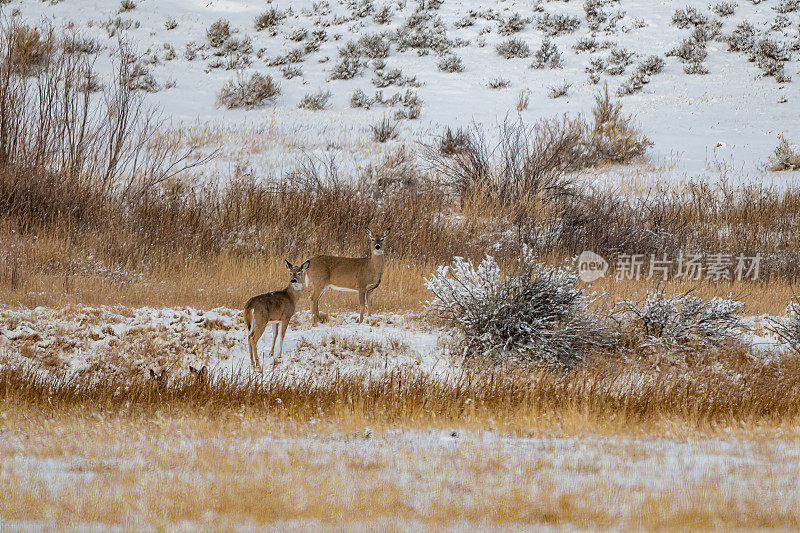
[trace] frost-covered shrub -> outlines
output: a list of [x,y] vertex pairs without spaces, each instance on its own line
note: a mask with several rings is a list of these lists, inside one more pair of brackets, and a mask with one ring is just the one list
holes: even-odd
[[602,31],[608,33],[613,33],[616,29],[618,22],[624,18],[625,14],[622,10],[611,15],[602,8],[610,2],[603,0],[585,0],[584,5],[584,10],[588,26],[590,31],[595,32]]
[[741,313],[744,303],[730,298],[715,297],[707,302],[687,293],[669,297],[660,292],[648,291],[646,298],[641,302],[627,300],[619,304],[621,311],[617,318],[620,322],[628,327],[634,336],[640,336],[644,347],[692,345],[696,346],[707,346],[718,345],[736,338],[744,327]]
[[510,87],[510,82],[508,79],[500,78],[492,78],[488,83],[488,87],[491,89],[502,89]]
[[547,36],[552,37],[574,32],[580,25],[580,19],[571,15],[545,13],[536,17],[536,27]]
[[782,134],[779,138],[779,143],[769,161],[769,170],[773,171],[800,170],[800,153],[793,150],[790,144]]
[[452,47],[452,43],[447,37],[447,33],[441,18],[426,10],[417,10],[409,16],[403,24],[397,29],[395,37],[399,51],[404,51],[408,49],[415,49],[419,55],[426,55],[432,50],[439,54],[444,54]]
[[360,58],[360,48],[355,42],[350,41],[343,47],[339,49],[340,60],[334,67],[331,72],[331,79],[335,79],[346,80],[351,79],[360,74],[363,67],[363,63]]
[[611,75],[619,75],[624,73],[627,67],[632,63],[633,53],[623,48],[616,48],[611,50],[606,61],[606,72]]
[[393,12],[388,6],[384,5],[374,13],[373,17],[373,21],[377,23],[377,24],[386,25],[391,23]]
[[348,4],[354,19],[364,18],[368,16],[374,12],[375,8],[374,3],[370,0],[350,0]]
[[785,316],[781,318],[769,318],[767,328],[772,331],[793,350],[800,353],[800,302],[796,300],[792,300],[788,305],[785,312]]
[[591,36],[584,36],[576,42],[573,48],[577,53],[586,52],[594,52],[600,49],[607,49],[616,47],[616,45],[613,41],[607,40],[603,41],[599,41],[595,38]]
[[588,75],[591,83],[595,84],[599,83],[601,73],[605,70],[606,64],[605,60],[600,57],[597,57],[590,59],[589,64],[585,67],[585,71]]
[[390,44],[389,40],[382,34],[369,34],[361,37],[358,42],[358,45],[360,49],[361,55],[373,59],[389,57]]
[[708,74],[708,70],[701,61],[691,61],[684,66],[684,71],[686,74],[693,75],[693,74],[702,75]]
[[751,62],[755,62],[758,67],[763,71],[763,76],[770,76],[775,78],[779,82],[787,82],[791,79],[784,73],[784,63],[792,58],[788,50],[775,40],[768,38],[763,38],[758,40],[754,47],[749,51],[748,58]]
[[549,39],[545,39],[537,50],[534,55],[534,60],[530,66],[535,69],[541,69],[548,68],[553,69],[558,68],[562,68],[563,64],[561,55],[556,45],[552,43]]
[[286,64],[281,69],[281,73],[285,79],[293,79],[291,78],[302,76],[302,70],[300,67],[294,66],[290,64]]
[[136,91],[142,91],[152,93],[158,92],[161,89],[155,79],[143,62],[132,57],[133,56],[129,56],[124,59],[129,63],[124,80],[122,80],[129,90]]
[[398,86],[409,86],[418,87],[419,83],[416,81],[416,77],[405,77],[400,69],[391,69],[387,70],[379,69],[375,71],[375,74],[372,81],[372,84],[379,88],[385,88],[393,85]]
[[551,86],[548,89],[548,97],[554,99],[563,97],[567,95],[570,88],[571,88],[572,84],[565,81],[561,85]]
[[382,120],[377,123],[370,126],[373,136],[373,141],[380,143],[384,143],[390,140],[396,139],[399,133],[399,124],[385,116]]
[[699,26],[709,24],[709,19],[695,8],[693,7],[685,7],[687,8],[675,10],[672,19],[672,23],[679,28],[684,29],[693,26]]
[[136,8],[136,4],[131,0],[121,0],[120,7],[118,11],[120,13],[131,11],[135,9]]
[[280,88],[272,79],[269,75],[264,75],[254,72],[248,80],[243,74],[239,73],[236,78],[227,82],[218,95],[218,104],[230,109],[239,108],[245,108],[250,109],[264,105],[276,97],[280,94]]
[[667,52],[666,56],[677,57],[685,63],[701,63],[707,58],[707,51],[705,42],[699,42],[692,39],[684,39],[679,46]]
[[189,61],[193,60],[197,57],[197,53],[200,48],[195,41],[190,41],[186,43],[184,54],[184,58]]
[[728,45],[729,51],[744,52],[750,51],[755,45],[757,37],[757,32],[753,25],[750,22],[746,21],[738,25],[731,35],[727,36],[725,39]]
[[215,22],[207,29],[206,33],[209,44],[214,48],[220,48],[231,36],[230,24],[228,20],[224,19],[220,19]]
[[514,13],[512,16],[501,21],[498,30],[499,35],[504,36],[508,36],[517,33],[525,28],[529,20],[520,16],[518,13]]
[[462,72],[464,71],[464,66],[462,61],[460,57],[454,54],[450,54],[442,57],[438,63],[437,67],[440,71],[449,73]]
[[305,28],[299,27],[291,29],[287,35],[287,39],[295,42],[299,42],[305,40],[308,34],[308,30]]
[[439,317],[457,332],[456,343],[462,353],[468,357],[487,359],[495,362],[518,361],[533,361],[569,368],[578,363],[590,348],[610,345],[612,340],[595,315],[588,309],[593,299],[576,286],[578,280],[575,272],[537,262],[532,253],[525,249],[514,272],[504,277],[496,261],[487,255],[476,268],[471,260],[456,257],[449,266],[441,266],[424,282],[434,296],[426,305],[427,310]]
[[449,157],[463,152],[470,147],[471,143],[472,142],[468,132],[460,128],[458,130],[454,131],[448,126],[438,141],[438,152],[445,157]]
[[779,13],[791,13],[797,11],[800,7],[800,0],[780,0],[778,5],[774,9]]
[[312,110],[322,110],[326,108],[332,95],[329,91],[320,90],[316,93],[310,94],[306,94],[302,99],[298,105],[298,108]]
[[351,96],[350,101],[350,106],[353,108],[370,109],[375,100],[366,95],[363,90],[357,88]]
[[506,59],[517,58],[527,58],[530,54],[530,47],[523,40],[516,38],[512,38],[498,44],[496,48],[498,54]]
[[254,23],[254,27],[258,32],[266,29],[274,29],[286,17],[285,13],[275,8],[271,8],[257,16]]
[[169,17],[165,20],[164,25],[165,29],[170,30],[171,30],[175,29],[178,25],[177,21],[172,17]]
[[721,17],[726,17],[735,14],[735,10],[738,5],[734,2],[719,2],[712,7],[712,11],[716,14]]
[[631,75],[629,79],[621,85],[617,92],[617,96],[624,96],[635,93],[642,89],[644,86],[650,82],[650,77],[662,71],[665,64],[664,60],[654,55],[649,57],[640,63]]

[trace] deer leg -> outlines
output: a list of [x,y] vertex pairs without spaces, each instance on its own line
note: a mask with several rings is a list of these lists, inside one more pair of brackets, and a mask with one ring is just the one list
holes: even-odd
[[274,352],[276,342],[278,334],[278,325],[277,323],[273,323],[273,340],[271,349],[268,356],[272,357]]
[[362,289],[363,290],[359,290],[358,297],[359,295],[360,314],[358,322],[359,324],[363,322],[364,314],[366,303],[366,291]]
[[368,317],[371,315],[372,306],[373,306],[374,293],[374,289],[371,290],[366,293],[366,313]]
[[317,326],[320,319],[319,314],[319,301],[322,297],[328,290],[329,286],[326,286],[320,290],[314,289],[311,297],[312,301],[312,326]]
[[253,330],[249,337],[251,349],[251,366],[256,369],[261,370],[261,365],[258,353],[258,341],[261,337],[267,324],[262,324],[256,321],[254,316]]
[[[281,324],[281,340],[279,346],[277,359],[280,359],[282,356],[282,350],[286,332],[288,328],[289,318],[284,318]],[[275,327],[277,333],[277,323]]]

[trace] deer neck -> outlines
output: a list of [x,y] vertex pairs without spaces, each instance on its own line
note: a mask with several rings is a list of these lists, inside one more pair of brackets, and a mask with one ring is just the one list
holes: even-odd
[[378,275],[381,276],[383,272],[385,261],[385,254],[376,254],[373,252],[370,257],[370,262],[373,267]]
[[286,293],[292,301],[293,304],[296,304],[299,299],[301,295],[301,291],[296,290],[290,282],[285,290]]

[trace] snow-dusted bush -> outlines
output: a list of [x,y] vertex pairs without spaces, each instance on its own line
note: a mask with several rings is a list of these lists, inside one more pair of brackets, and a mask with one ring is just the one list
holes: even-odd
[[281,71],[282,74],[285,79],[293,79],[291,78],[302,76],[302,68],[289,64],[282,66]]
[[600,57],[595,57],[590,59],[589,64],[585,67],[585,71],[588,75],[591,83],[595,84],[599,83],[601,73],[605,70],[606,64],[605,60]]
[[298,105],[299,108],[311,110],[322,110],[326,108],[332,95],[330,91],[325,91],[321,90],[316,93],[311,94],[311,93],[305,95]]
[[414,76],[410,77],[404,76],[401,69],[391,69],[387,70],[381,69],[376,69],[372,82],[377,88],[385,88],[391,86],[410,86],[417,87],[420,85]]
[[490,89],[504,89],[510,87],[510,82],[507,78],[496,78],[490,79],[487,85]]
[[586,0],[583,5],[588,27],[591,32],[597,32],[602,31],[608,33],[613,33],[616,29],[618,22],[623,19],[625,15],[624,11],[619,11],[611,15],[602,8],[607,4],[612,2],[605,0]]
[[757,32],[753,25],[748,20],[739,24],[730,35],[725,38],[729,48],[729,51],[742,52],[749,52],[755,45],[757,37]]
[[388,6],[384,5],[374,13],[373,17],[373,21],[378,24],[385,25],[391,23],[392,15],[393,15],[392,10]]
[[353,108],[370,109],[375,100],[366,95],[362,89],[356,89],[351,96],[350,101],[350,106]]
[[269,75],[264,75],[254,72],[248,80],[240,71],[234,79],[229,81],[224,85],[217,98],[218,104],[230,109],[239,108],[244,108],[251,109],[265,104],[276,97],[280,94],[280,88],[272,79]]
[[120,5],[120,7],[118,11],[120,13],[131,11],[135,9],[136,8],[136,4],[131,0],[121,0]]
[[383,117],[379,122],[370,126],[373,136],[373,141],[380,143],[384,143],[390,140],[396,139],[399,133],[399,125],[397,122],[393,121],[387,117]]
[[606,72],[611,75],[619,75],[624,73],[627,67],[632,63],[633,53],[623,48],[613,48],[610,52],[606,62]]
[[762,71],[764,76],[771,76],[781,83],[790,81],[790,77],[784,73],[784,62],[791,60],[791,55],[787,49],[780,43],[770,38],[760,38],[749,52],[748,59],[756,64]]
[[678,57],[683,63],[701,63],[707,58],[707,51],[705,42],[699,42],[690,38],[688,38],[683,40],[679,46],[670,50],[666,54],[667,57]]
[[363,63],[360,57],[360,48],[355,42],[350,41],[343,47],[339,49],[340,60],[333,68],[330,75],[331,79],[347,80],[359,75],[363,67]]
[[769,170],[773,171],[800,170],[800,153],[793,150],[790,144],[782,134],[779,138],[779,143],[769,161]]
[[679,9],[674,12],[672,19],[672,23],[679,28],[684,29],[693,26],[699,26],[709,24],[709,19],[695,8],[693,7],[687,7],[684,9]]
[[531,52],[529,46],[523,40],[516,38],[512,38],[497,44],[496,49],[498,54],[506,59],[517,58],[525,58],[529,56]]
[[699,346],[718,345],[736,338],[744,327],[741,313],[744,303],[730,298],[715,297],[707,302],[688,293],[668,297],[661,292],[649,291],[643,302],[625,300],[618,305],[622,312],[616,317],[621,323],[629,328],[634,336],[641,336],[643,346],[665,346],[690,345]]
[[661,72],[665,65],[665,61],[660,57],[656,55],[651,55],[640,63],[637,68],[637,71],[641,72],[649,76],[651,76]]
[[779,13],[791,13],[797,11],[800,7],[800,0],[780,0],[778,5],[774,9]]
[[795,299],[789,303],[786,309],[784,317],[778,318],[769,318],[767,328],[773,332],[792,349],[800,353],[800,302]]
[[658,56],[654,55],[649,57],[640,63],[631,75],[629,79],[620,86],[617,93],[618,96],[624,96],[637,92],[650,82],[650,77],[662,71],[666,62]]
[[302,27],[298,27],[292,29],[287,33],[286,38],[291,41],[298,42],[302,41],[306,38],[308,34],[308,30]]
[[512,16],[501,21],[498,30],[499,35],[508,36],[517,33],[525,28],[529,20],[520,16],[518,13],[514,13]]
[[449,157],[463,152],[471,145],[472,141],[468,132],[460,128],[454,132],[448,125],[438,142],[438,152],[445,157]]
[[450,54],[442,57],[438,63],[437,67],[440,71],[449,73],[462,72],[464,71],[464,66],[462,61],[460,57],[454,54]]
[[593,299],[576,286],[578,279],[573,271],[540,263],[527,248],[522,254],[514,272],[504,277],[496,261],[488,254],[477,267],[469,260],[457,256],[450,265],[440,267],[424,282],[434,296],[426,305],[427,310],[441,318],[457,332],[456,342],[465,356],[490,359],[497,362],[514,361],[536,361],[570,368],[578,363],[589,348],[610,345],[611,339],[598,319],[588,308]]
[[361,54],[362,55],[371,59],[385,58],[389,56],[390,44],[389,40],[382,34],[368,34],[361,37],[358,42]]
[[395,36],[397,43],[398,50],[402,52],[408,49],[415,49],[419,55],[427,55],[431,50],[439,54],[447,53],[452,46],[452,42],[447,38],[447,33],[441,18],[426,10],[417,10],[409,16],[403,24],[397,30]]
[[271,8],[257,16],[254,23],[254,27],[258,32],[266,29],[274,29],[286,17],[285,13],[274,8]]
[[165,20],[164,25],[165,29],[170,30],[171,30],[175,29],[178,25],[177,21],[172,17],[169,17]]
[[546,36],[553,37],[568,33],[574,32],[580,25],[580,19],[571,15],[545,13],[536,17],[536,25],[539,30],[543,32]]
[[712,7],[712,11],[716,14],[721,17],[726,17],[735,14],[735,10],[738,5],[734,2],[719,2]]
[[561,54],[556,45],[552,43],[549,39],[545,39],[537,50],[534,55],[534,60],[530,66],[535,69],[541,69],[548,68],[553,69],[558,68],[562,68],[563,64]]
[[564,81],[560,85],[552,86],[548,87],[548,97],[554,99],[566,96],[572,84]]
[[215,22],[207,29],[206,33],[209,44],[214,48],[221,47],[231,36],[230,24],[228,20],[224,19],[220,19]]
[[140,60],[136,60],[132,57],[128,57],[125,61],[129,61],[131,65],[127,71],[127,75],[123,81],[129,90],[136,91],[142,91],[152,93],[158,92],[160,88],[157,82],[144,63]]

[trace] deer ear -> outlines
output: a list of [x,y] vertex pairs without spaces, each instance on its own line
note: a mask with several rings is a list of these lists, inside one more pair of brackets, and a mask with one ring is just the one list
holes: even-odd
[[198,369],[190,365],[189,368],[190,372],[194,373],[198,373]]
[[365,231],[366,235],[371,238],[373,238],[373,235],[370,229],[368,228],[366,228]]
[[301,266],[301,270],[307,270],[310,266],[310,260],[306,260]]
[[383,232],[383,236],[381,237],[385,238],[389,235],[391,231],[391,227],[389,227]]
[[207,377],[208,373],[208,369],[206,365],[204,365],[202,369],[199,372],[199,376],[204,379]]
[[151,368],[150,367],[149,371],[151,378],[155,378],[156,376],[156,375],[153,369]]
[[291,269],[293,265],[287,260],[285,258],[285,264],[287,268],[287,269]]

